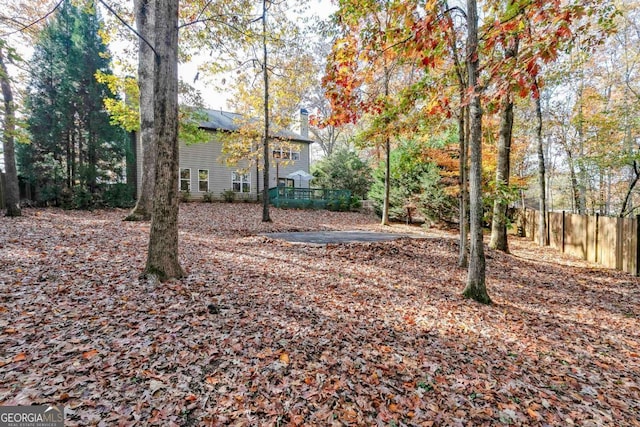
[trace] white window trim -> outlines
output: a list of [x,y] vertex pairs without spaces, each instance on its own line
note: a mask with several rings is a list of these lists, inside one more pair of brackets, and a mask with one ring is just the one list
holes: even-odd
[[182,182],[187,180],[182,178],[182,171],[185,170],[189,170],[188,187],[187,191],[191,192],[191,180],[192,176],[191,172],[191,168],[180,168],[179,185],[179,191],[185,191],[183,190],[182,189]]
[[[206,193],[210,191],[210,173],[209,169],[198,169],[198,192],[202,192]],[[207,175],[206,184],[207,182],[207,187],[206,191],[204,191],[200,190],[200,183],[205,181],[200,179],[200,172],[202,171],[206,171]]]
[[[248,173],[243,174],[237,171],[233,171],[231,175],[231,188],[234,193],[241,194],[250,194],[252,187],[251,172],[246,172]],[[240,184],[240,192],[233,190],[235,182]],[[242,189],[244,183],[248,184],[248,191],[243,193]],[[239,181],[234,181],[234,174],[239,175],[240,179]],[[246,179],[242,178],[246,175]]]
[[[294,150],[291,146],[288,150],[284,149],[284,151],[282,148],[274,149],[272,152],[272,156],[278,160],[282,160],[299,161],[301,157],[301,150]],[[283,154],[287,152],[288,151],[288,157],[284,158]],[[293,158],[294,153],[297,154],[297,159]],[[279,153],[279,157],[276,157],[275,153]]]

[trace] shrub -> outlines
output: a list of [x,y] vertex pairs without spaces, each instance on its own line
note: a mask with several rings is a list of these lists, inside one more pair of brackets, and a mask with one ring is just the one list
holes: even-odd
[[344,196],[338,197],[340,198],[329,200],[327,203],[327,209],[331,211],[346,211],[350,210],[350,205],[351,199]]
[[212,203],[214,199],[213,195],[214,194],[210,192],[206,192],[203,196],[202,198],[202,202],[207,203]]
[[135,206],[135,201],[133,195],[133,189],[130,185],[122,183],[115,184],[110,184],[106,185],[102,194],[102,200],[105,206],[113,208],[129,208]]
[[181,202],[189,202],[191,198],[191,194],[189,190],[181,190],[179,196],[180,203]]
[[224,201],[228,203],[232,203],[234,201],[235,197],[235,193],[233,190],[229,189],[225,190],[221,193],[221,194]]

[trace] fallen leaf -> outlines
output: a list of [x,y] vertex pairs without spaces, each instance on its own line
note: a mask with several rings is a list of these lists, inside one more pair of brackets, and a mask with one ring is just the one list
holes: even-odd
[[92,349],[82,353],[82,357],[88,360],[89,360],[99,354],[98,350],[94,349]]

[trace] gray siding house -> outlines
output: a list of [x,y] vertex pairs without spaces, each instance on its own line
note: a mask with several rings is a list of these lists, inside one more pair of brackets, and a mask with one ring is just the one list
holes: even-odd
[[[257,200],[264,186],[263,173],[255,165],[250,167],[248,161],[242,161],[232,167],[224,164],[220,135],[239,132],[239,124],[243,115],[217,110],[205,110],[207,121],[201,123],[200,127],[208,131],[211,137],[208,142],[187,145],[181,141],[179,148],[180,182],[175,184],[183,191],[189,191],[191,199],[200,199],[207,193],[211,193],[214,199],[222,199],[222,193],[231,189],[236,200]],[[309,181],[303,176],[310,173],[310,145],[313,141],[309,137],[309,124],[307,110],[300,110],[299,131],[285,130],[273,135],[270,141],[271,156],[269,188],[280,186],[303,188],[309,188]],[[142,151],[141,144],[137,143],[137,186],[140,191],[142,164]],[[279,149],[281,141],[286,141],[287,149]]]

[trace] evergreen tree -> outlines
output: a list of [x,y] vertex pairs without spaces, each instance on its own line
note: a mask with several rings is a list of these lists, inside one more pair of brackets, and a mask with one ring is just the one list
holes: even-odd
[[340,149],[313,165],[312,171],[313,177],[313,185],[320,188],[333,189],[343,189],[350,190],[353,196],[364,200],[371,185],[372,179],[372,171],[368,164],[361,159],[356,152],[346,149]]
[[26,102],[31,144],[19,151],[20,172],[35,183],[38,201],[59,203],[65,191],[76,196],[76,207],[87,207],[99,189],[98,183],[118,180],[125,152],[126,139],[122,130],[111,125],[108,114],[104,111],[103,100],[111,96],[106,84],[97,82],[95,75],[97,71],[110,75],[108,51],[99,36],[100,18],[96,11],[74,6],[70,0],[65,0],[54,17],[41,33],[35,47],[31,65],[36,71],[30,81]]

